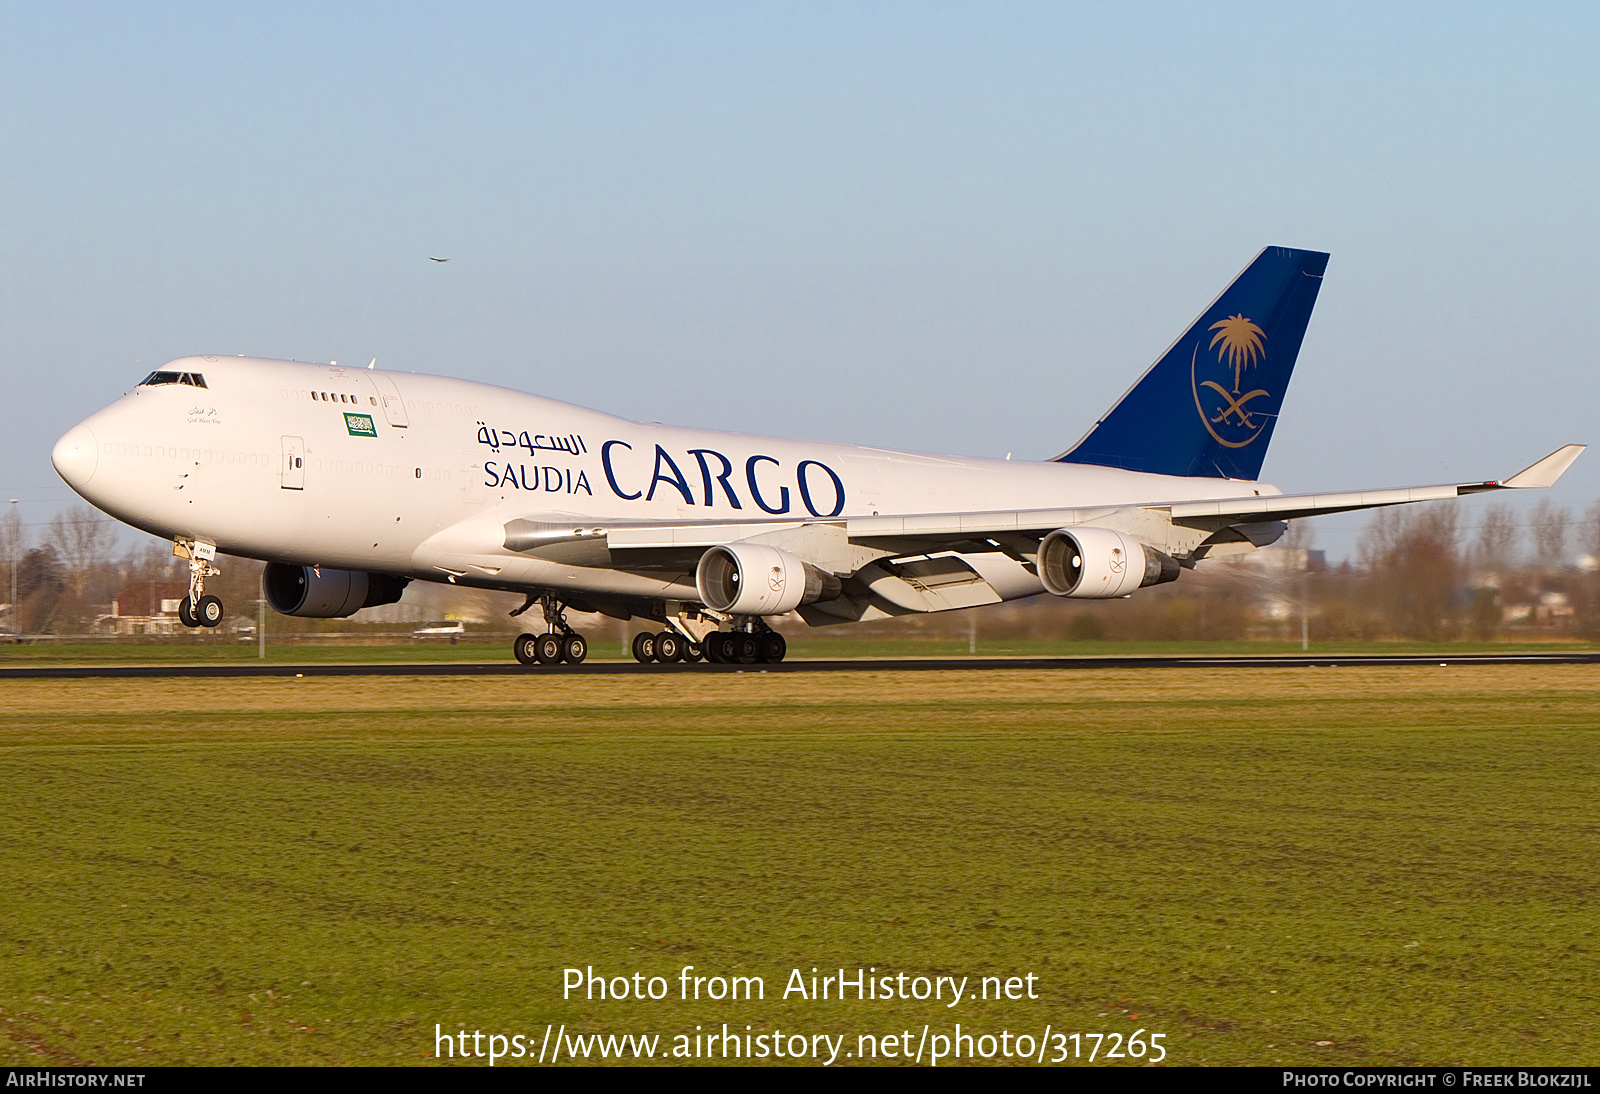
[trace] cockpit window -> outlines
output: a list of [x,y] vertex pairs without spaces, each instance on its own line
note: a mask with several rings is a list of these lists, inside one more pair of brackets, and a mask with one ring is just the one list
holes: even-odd
[[145,378],[139,386],[154,386],[170,384],[180,384],[204,388],[208,387],[202,375],[195,373],[164,371],[155,371]]

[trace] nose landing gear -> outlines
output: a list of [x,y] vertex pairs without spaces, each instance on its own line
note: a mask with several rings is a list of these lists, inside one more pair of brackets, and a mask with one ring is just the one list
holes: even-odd
[[205,578],[220,574],[220,570],[212,565],[216,555],[215,544],[178,539],[174,542],[173,555],[188,560],[190,569],[190,592],[179,604],[178,614],[181,623],[188,628],[205,627],[214,628],[221,624],[225,614],[223,603],[218,597],[204,593]]

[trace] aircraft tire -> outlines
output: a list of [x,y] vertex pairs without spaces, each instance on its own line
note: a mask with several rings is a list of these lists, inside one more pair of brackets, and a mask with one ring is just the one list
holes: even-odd
[[735,659],[738,663],[747,665],[757,663],[761,658],[762,646],[758,636],[748,633],[740,633],[732,636],[734,640]]
[[562,658],[566,663],[575,665],[580,664],[587,658],[587,641],[580,635],[575,633],[566,636],[563,642],[563,653]]
[[706,658],[706,648],[704,644],[691,642],[685,644],[683,660],[687,663],[697,663]]
[[655,635],[649,632],[638,632],[632,641],[631,651],[636,661],[640,663],[650,663],[654,661],[655,643]]
[[222,621],[225,613],[222,601],[216,596],[208,594],[200,598],[196,610],[196,616],[200,625],[211,628],[217,627]]
[[537,636],[531,633],[522,633],[514,640],[513,647],[514,654],[519,663],[528,666],[537,664],[536,650]]
[[674,663],[682,660],[684,643],[680,635],[672,631],[664,631],[655,636],[654,647],[654,657],[660,663]]
[[786,655],[787,647],[785,638],[777,632],[769,632],[761,637],[761,661],[774,664],[781,663]]
[[564,641],[561,635],[550,633],[538,636],[535,641],[535,656],[538,662],[543,665],[551,665],[559,663],[562,659],[564,650]]
[[200,625],[199,620],[195,612],[194,607],[189,597],[186,596],[179,601],[178,613],[180,621],[187,628],[195,628]]

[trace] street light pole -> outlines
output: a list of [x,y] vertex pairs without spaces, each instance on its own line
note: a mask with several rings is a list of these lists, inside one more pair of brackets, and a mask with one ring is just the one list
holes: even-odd
[[17,590],[18,556],[20,552],[20,521],[19,512],[15,507],[20,503],[18,498],[9,499],[11,520],[7,532],[9,542],[7,547],[11,557],[11,583],[10,587],[11,627],[14,642],[20,642],[20,614],[17,602]]

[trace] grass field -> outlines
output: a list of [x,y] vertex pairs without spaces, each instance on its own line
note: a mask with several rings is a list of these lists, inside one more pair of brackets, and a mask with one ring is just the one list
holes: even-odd
[[[434,1058],[434,1027],[542,1035],[548,1022],[587,1032],[694,1034],[695,1025],[847,1035],[950,1030],[1164,1032],[1169,1063],[1508,1064],[1595,1063],[1599,1046],[1600,673],[1584,667],[699,675],[695,677],[0,682],[0,1058],[6,1063],[423,1063]],[[791,968],[982,977],[1036,974],[1038,1000],[819,1003],[779,998]],[[673,987],[665,1002],[561,1000],[561,969],[591,965],[609,975],[662,975]],[[702,975],[763,975],[765,1001],[678,1002],[678,970],[689,963]]]

